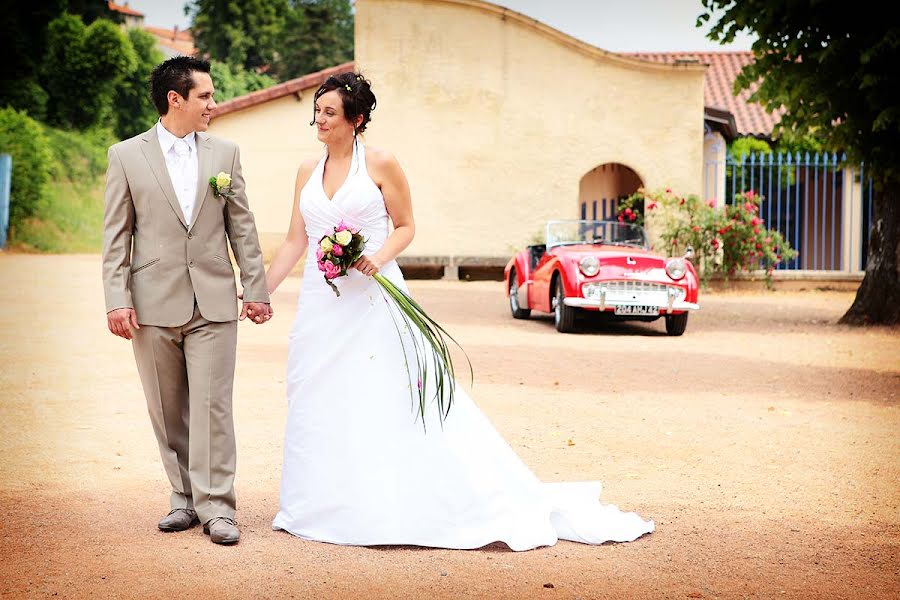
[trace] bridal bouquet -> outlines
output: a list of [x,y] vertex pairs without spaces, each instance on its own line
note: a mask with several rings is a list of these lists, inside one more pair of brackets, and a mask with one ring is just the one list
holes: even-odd
[[[417,331],[422,335],[412,336],[412,345],[415,358],[417,383],[415,392],[410,385],[411,400],[418,403],[419,415],[424,418],[427,383],[433,379],[435,383],[435,394],[441,422],[448,414],[454,398],[456,383],[454,366],[450,355],[448,339],[462,350],[461,346],[448,334],[444,328],[431,318],[417,302],[380,273],[376,273],[373,277],[380,286],[385,299],[394,302],[408,331]],[[333,234],[327,234],[320,239],[316,252],[318,269],[323,272],[325,280],[339,298],[340,292],[332,280],[346,275],[348,270],[362,256],[366,241],[356,228],[342,221],[333,230]],[[394,320],[407,363],[409,368],[409,354],[399,324]],[[471,379],[473,375],[471,363],[466,355]],[[429,354],[435,373],[429,368]]]
[[326,283],[330,286],[336,295],[340,297],[340,291],[332,280],[338,277],[346,275],[348,270],[362,255],[365,245],[365,240],[357,229],[342,221],[333,228],[334,232],[324,236],[320,239],[316,251],[318,269],[323,272]]

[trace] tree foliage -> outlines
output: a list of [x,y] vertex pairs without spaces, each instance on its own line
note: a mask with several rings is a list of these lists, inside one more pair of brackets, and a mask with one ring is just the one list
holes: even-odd
[[156,40],[151,34],[139,29],[129,29],[127,35],[136,57],[136,68],[121,79],[117,85],[113,103],[116,120],[115,133],[121,139],[129,138],[148,129],[158,119],[158,113],[149,95],[149,78],[154,67],[165,59],[163,54],[156,46]]
[[193,20],[192,29],[200,52],[214,60],[228,63],[234,73],[264,71],[280,80],[293,78],[352,60],[353,55],[354,19],[350,0],[250,0],[243,2],[236,0],[192,0],[186,10]]
[[211,58],[247,69],[257,69],[271,64],[276,57],[279,37],[284,27],[286,16],[290,8],[288,0],[192,0],[185,10],[192,17],[192,32],[197,46],[202,54],[208,54]]
[[121,29],[110,21],[99,19],[86,27],[80,17],[65,13],[50,23],[48,28],[47,49],[39,81],[50,96],[47,105],[47,121],[53,125],[82,129],[113,121],[113,98],[119,81],[133,72],[137,66],[137,58],[131,45]]
[[211,70],[210,74],[213,80],[215,88],[215,98],[217,102],[223,102],[235,97],[272,86],[277,82],[270,76],[230,65],[226,62],[214,61],[211,65]]
[[279,56],[273,67],[274,73],[282,80],[294,78],[340,64],[352,60],[354,55],[354,18],[350,4],[347,0],[299,0],[294,3],[279,41]]

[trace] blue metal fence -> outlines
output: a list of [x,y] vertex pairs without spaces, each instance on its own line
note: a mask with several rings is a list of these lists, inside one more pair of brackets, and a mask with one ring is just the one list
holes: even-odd
[[[704,197],[715,200],[723,177],[725,194],[720,200],[731,203],[737,193],[752,190],[761,196],[760,217],[764,219],[768,228],[779,231],[798,253],[795,259],[778,265],[777,269],[852,271],[865,269],[873,196],[872,179],[863,165],[847,165],[845,156],[832,153],[799,153],[751,154],[741,160],[710,161],[706,164]],[[851,176],[853,181],[844,181]]]
[[604,220],[611,220],[616,219],[618,211],[618,206],[619,198],[605,198],[598,200],[593,200],[581,203],[581,219]]

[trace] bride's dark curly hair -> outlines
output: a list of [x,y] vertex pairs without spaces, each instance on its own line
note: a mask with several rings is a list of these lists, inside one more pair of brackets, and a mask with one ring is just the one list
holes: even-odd
[[[371,120],[371,113],[376,105],[376,98],[371,89],[371,82],[364,78],[360,73],[347,72],[331,76],[317,89],[313,99],[313,119],[309,125],[315,125],[315,102],[325,93],[335,90],[341,95],[345,118],[354,126],[354,136],[365,131],[368,124]],[[360,114],[364,118],[358,128],[355,124],[356,119]]]

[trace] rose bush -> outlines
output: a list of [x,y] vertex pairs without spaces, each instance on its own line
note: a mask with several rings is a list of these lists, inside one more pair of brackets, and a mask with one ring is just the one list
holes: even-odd
[[712,200],[703,202],[696,196],[679,196],[670,190],[650,192],[641,189],[620,202],[618,208],[618,221],[643,225],[646,213],[654,213],[655,219],[661,226],[659,236],[665,246],[664,252],[671,255],[682,255],[689,246],[695,251],[693,261],[704,286],[715,273],[726,278],[740,272],[764,270],[767,286],[772,286],[772,273],[776,265],[795,258],[797,253],[784,239],[780,232],[766,228],[758,212],[762,198],[752,190],[736,194],[733,203],[718,208]]

